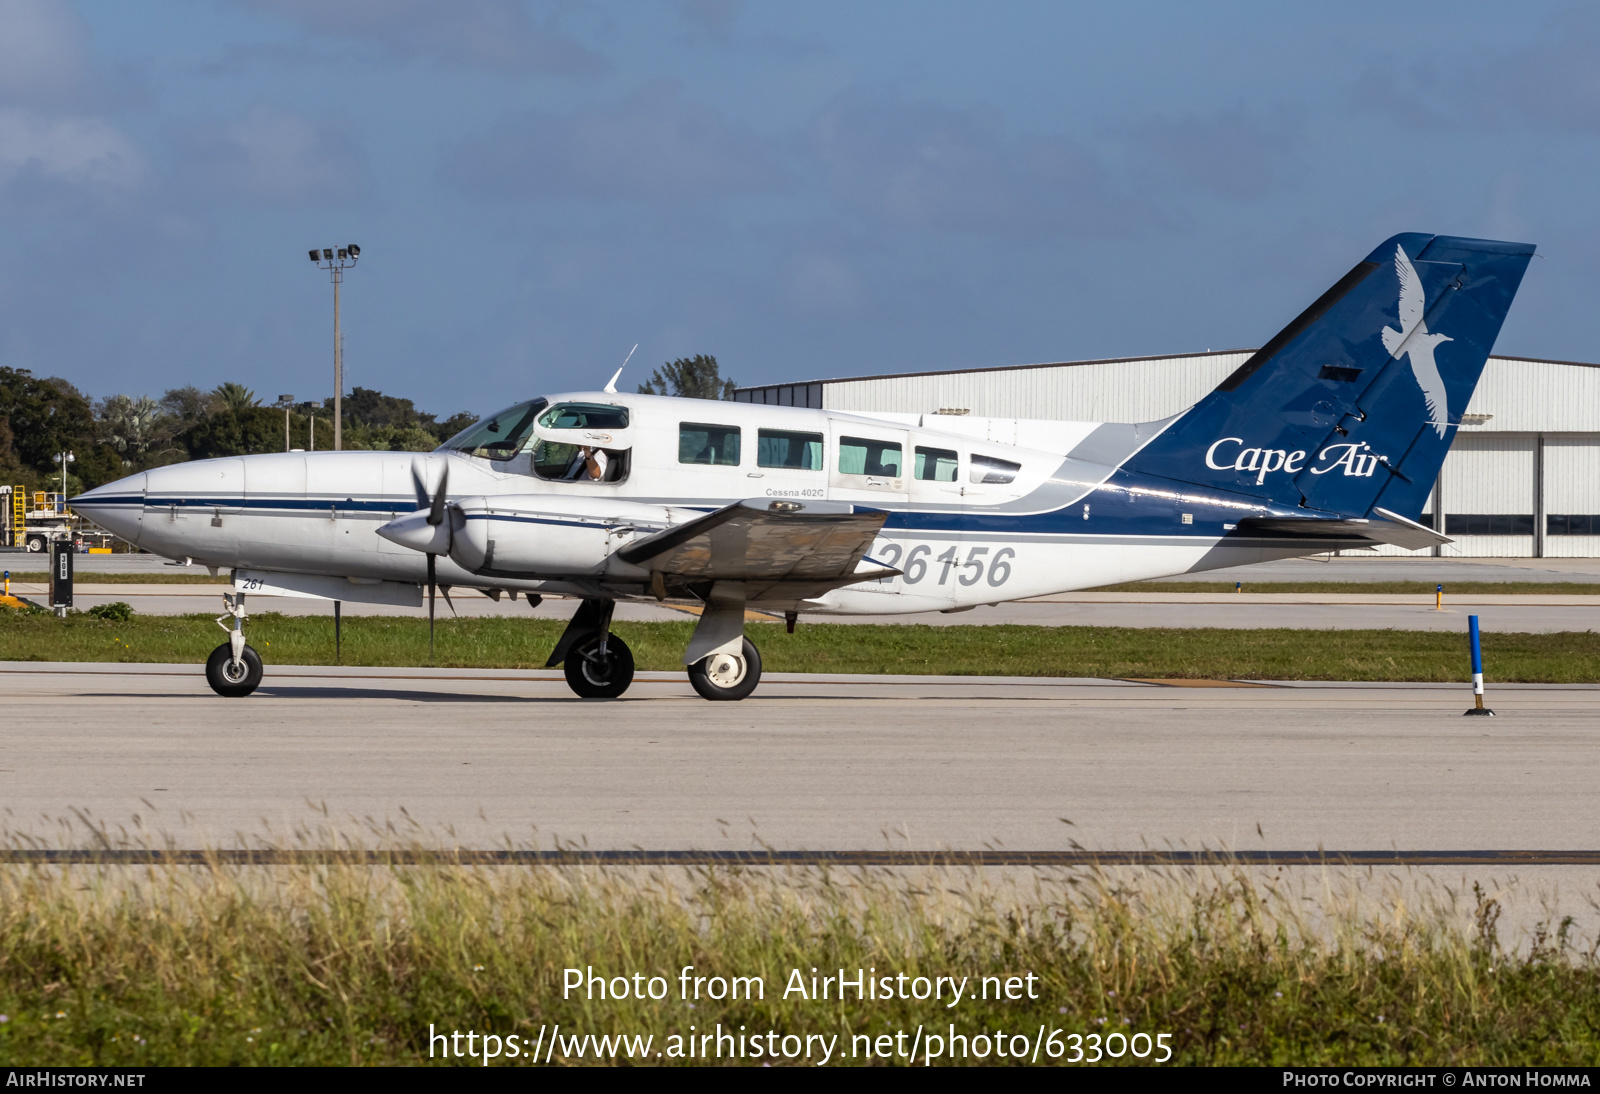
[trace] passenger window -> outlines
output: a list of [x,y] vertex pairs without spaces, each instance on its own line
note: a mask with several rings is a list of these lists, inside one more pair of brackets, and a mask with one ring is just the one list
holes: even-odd
[[977,484],[1005,484],[1013,482],[1021,468],[1019,464],[984,455],[973,454],[970,459],[970,482]]
[[758,433],[758,466],[768,468],[819,470],[823,469],[823,434],[815,433],[760,429]]
[[692,423],[680,423],[680,432],[678,461],[682,464],[694,464],[728,466],[739,466],[741,454],[741,432],[739,428],[708,424]]
[[553,407],[539,418],[539,425],[544,428],[563,429],[627,429],[629,422],[629,413],[626,407],[604,404],[576,403],[563,403]]
[[955,482],[957,478],[958,456],[957,451],[917,446],[915,450],[915,478],[919,480],[946,482]]
[[851,437],[840,437],[839,471],[844,474],[898,477],[902,475],[902,449],[900,443]]

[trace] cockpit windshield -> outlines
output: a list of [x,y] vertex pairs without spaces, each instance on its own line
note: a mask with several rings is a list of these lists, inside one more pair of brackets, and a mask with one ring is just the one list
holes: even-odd
[[439,450],[453,450],[492,460],[507,460],[516,455],[522,448],[532,433],[537,415],[548,405],[548,399],[538,398],[503,410],[478,422],[445,441]]

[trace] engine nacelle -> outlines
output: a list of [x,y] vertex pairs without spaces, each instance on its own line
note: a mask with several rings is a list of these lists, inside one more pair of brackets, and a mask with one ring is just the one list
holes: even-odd
[[539,577],[596,576],[606,569],[606,561],[615,551],[636,539],[697,515],[694,511],[673,510],[663,506],[588,497],[561,498],[542,494],[463,498],[450,505],[460,515],[451,539],[450,558],[471,572]]

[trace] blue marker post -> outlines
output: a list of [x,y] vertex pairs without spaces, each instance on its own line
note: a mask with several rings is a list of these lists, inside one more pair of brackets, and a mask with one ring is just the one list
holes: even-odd
[[1475,706],[1464,713],[1468,716],[1495,716],[1494,711],[1485,707],[1483,699],[1483,670],[1478,616],[1472,614],[1469,618],[1469,630],[1474,698]]

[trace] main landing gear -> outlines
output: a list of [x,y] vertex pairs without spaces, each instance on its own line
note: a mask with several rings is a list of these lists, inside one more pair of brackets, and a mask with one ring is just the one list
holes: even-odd
[[631,686],[635,670],[633,655],[625,642],[609,631],[615,601],[607,599],[584,599],[547,661],[547,668],[562,664],[566,681],[576,695],[585,698],[618,698]]
[[[743,636],[744,607],[742,599],[735,603],[711,600],[701,616],[684,658],[690,683],[701,697],[715,701],[738,701],[751,695],[761,679],[762,661],[756,646]],[[608,599],[585,599],[548,658],[547,667],[562,665],[567,684],[582,698],[615,698],[622,695],[632,683],[635,670],[633,655],[624,641],[609,630],[615,603]]]
[[748,638],[742,638],[739,652],[716,652],[688,665],[688,677],[696,692],[706,699],[716,701],[735,701],[744,699],[753,693],[761,677],[762,664],[758,649]]
[[206,681],[216,693],[225,697],[242,697],[251,694],[259,685],[263,676],[263,663],[255,650],[246,644],[242,628],[246,614],[244,605],[245,593],[222,594],[226,608],[224,615],[217,617],[216,623],[229,635],[229,640],[215,648],[206,662]]

